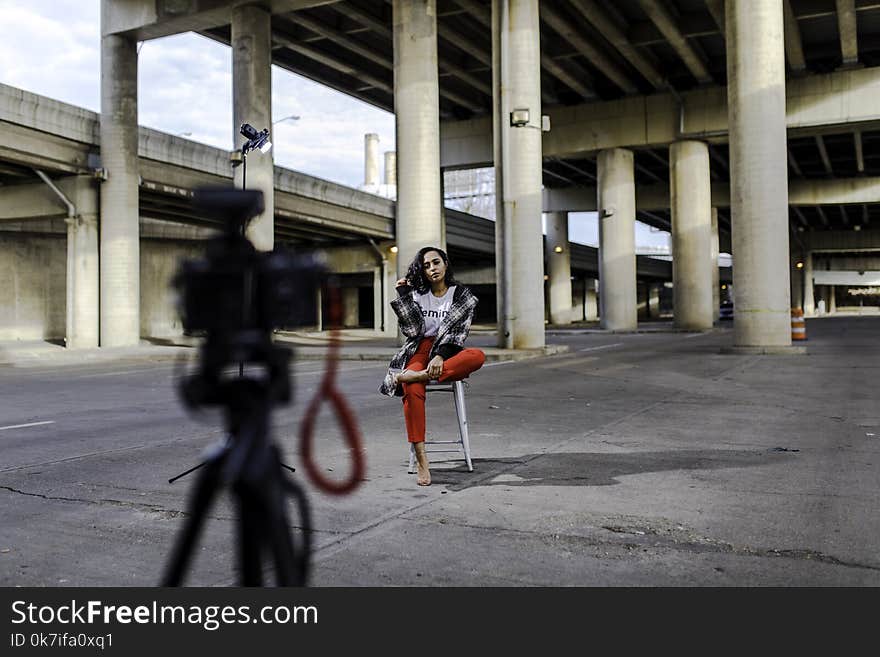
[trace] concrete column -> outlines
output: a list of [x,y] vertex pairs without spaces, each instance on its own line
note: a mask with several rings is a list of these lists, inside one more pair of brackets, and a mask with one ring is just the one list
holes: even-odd
[[359,289],[356,287],[347,287],[342,289],[342,323],[343,327],[357,327],[359,324]]
[[713,320],[712,305],[711,230],[712,223],[711,194],[708,145],[704,142],[688,140],[672,143],[669,150],[670,172],[670,194],[672,221],[673,285],[674,325],[679,328],[697,330],[711,329]]
[[720,317],[720,285],[719,266],[720,242],[718,228],[718,217],[717,208],[713,207],[711,211],[710,254],[710,264],[712,275],[711,279],[712,293],[713,322],[718,321]]
[[140,258],[139,239],[139,193],[137,98],[137,52],[135,39],[127,36],[112,35],[101,37],[101,115],[100,120],[101,162],[107,176],[100,189],[100,346],[121,346],[138,345],[140,336],[139,297]]
[[99,296],[100,292],[98,218],[99,204],[97,184],[91,177],[81,176],[76,179],[75,188],[70,196],[78,215],[67,220],[67,269],[66,292],[66,338],[65,343],[68,348],[93,348],[99,346]]
[[379,174],[379,135],[374,133],[365,134],[365,164],[364,185],[380,185]]
[[654,283],[648,283],[648,295],[647,316],[651,319],[658,319],[660,315],[660,284]]
[[791,307],[803,309],[803,293],[802,274],[803,270],[797,267],[797,263],[800,261],[799,256],[796,255],[790,259]]
[[836,286],[830,285],[828,288],[828,296],[829,300],[828,305],[828,313],[836,313],[837,308],[836,305]]
[[733,275],[735,324],[734,329],[734,346],[787,346],[791,344],[790,317],[788,206],[785,107],[785,74],[782,2],[726,2],[728,93],[733,252],[736,259]]
[[568,212],[553,212],[546,215],[547,234],[546,239],[546,258],[549,281],[550,311],[550,323],[557,325],[566,325],[572,322],[572,294],[570,256],[570,246],[568,240]]
[[397,273],[401,276],[419,249],[425,246],[437,246],[445,249],[443,237],[439,147],[439,95],[436,16],[436,0],[393,0],[394,80],[394,98],[397,151],[400,165],[397,174],[397,209],[396,228],[399,268]]
[[[496,234],[496,263],[499,285],[499,344],[508,348],[540,348],[544,346],[544,296],[542,255],[542,167],[539,11],[537,0],[493,0],[493,41],[494,133],[497,211]],[[529,120],[527,126],[511,127],[510,116],[514,109],[527,110]]]
[[[256,5],[238,6],[232,10],[231,34],[233,87],[233,119],[234,143],[239,150],[246,140],[239,132],[242,123],[249,123],[258,131],[268,127],[271,131],[271,48],[270,15],[268,10]],[[247,156],[246,188],[263,190],[265,211],[253,219],[248,226],[247,236],[258,250],[269,251],[274,248],[274,169],[273,150],[266,153],[254,150]],[[235,168],[235,187],[241,189],[244,166]]]
[[395,186],[396,184],[397,173],[396,162],[396,151],[386,151],[384,154],[384,168],[385,184],[388,186]]
[[584,320],[584,305],[586,280],[578,278],[572,281],[571,314],[571,321],[578,322]]
[[806,252],[804,259],[804,296],[803,307],[805,316],[813,316],[815,313],[815,304],[813,278],[813,259],[812,252]]
[[637,303],[636,288],[634,158],[631,151],[624,149],[607,149],[599,152],[597,160],[598,181],[599,237],[599,280],[601,304],[601,328],[614,330],[632,330],[637,328]]
[[599,309],[597,292],[598,282],[596,279],[588,279],[586,288],[584,301],[585,305],[584,314],[585,321],[597,321],[599,318]]

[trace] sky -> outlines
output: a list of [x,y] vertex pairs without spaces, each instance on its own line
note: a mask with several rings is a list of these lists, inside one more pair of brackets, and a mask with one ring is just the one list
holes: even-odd
[[[100,112],[100,0],[0,0],[0,15],[6,28],[0,44],[0,82],[94,111]],[[364,134],[378,133],[380,152],[395,150],[394,115],[274,66],[272,72],[273,122],[295,114],[300,119],[280,121],[271,128],[275,164],[352,187],[364,182]],[[138,64],[139,124],[224,149],[233,148],[231,55],[228,47],[193,33],[187,33],[141,43]],[[595,213],[571,213],[570,218],[570,240],[586,244],[599,244]],[[668,246],[669,236],[636,221],[636,242],[638,246]]]

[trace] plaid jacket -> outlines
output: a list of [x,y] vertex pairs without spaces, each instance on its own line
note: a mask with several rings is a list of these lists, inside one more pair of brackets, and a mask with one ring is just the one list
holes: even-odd
[[[415,300],[415,292],[396,298],[391,303],[392,308],[398,317],[400,330],[407,340],[392,360],[384,379],[379,387],[379,392],[388,396],[402,396],[402,386],[395,388],[392,383],[393,374],[401,372],[416,352],[425,332],[424,318],[421,309]],[[450,312],[440,325],[429,355],[429,359],[436,355],[439,346],[446,344],[462,347],[468,335],[478,300],[468,287],[458,284],[454,293]]]

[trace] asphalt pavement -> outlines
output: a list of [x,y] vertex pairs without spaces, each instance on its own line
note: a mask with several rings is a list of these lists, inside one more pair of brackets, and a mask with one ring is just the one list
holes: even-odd
[[[469,473],[460,461],[434,456],[432,487],[418,487],[409,473],[400,400],[381,397],[376,391],[385,367],[379,360],[342,360],[337,380],[359,422],[367,468],[365,479],[352,495],[338,497],[319,492],[306,476],[299,452],[300,421],[323,376],[324,361],[301,359],[294,363],[295,402],[272,413],[273,436],[307,491],[314,518],[313,586],[653,586],[880,585],[880,317],[808,319],[808,354],[784,356],[721,354],[733,339],[728,326],[705,333],[655,331],[612,335],[586,328],[547,332],[554,355],[529,354],[527,360],[493,360],[472,376],[467,398],[475,472]],[[158,583],[173,541],[184,521],[193,476],[169,485],[168,478],[196,463],[224,438],[223,419],[216,410],[192,416],[181,405],[176,389],[189,347],[151,347],[81,358],[36,345],[30,351],[7,345],[0,373],[0,586],[150,586]],[[236,508],[224,497],[212,508],[187,584],[212,586],[236,583]],[[318,419],[316,460],[326,476],[345,478],[351,457],[332,413],[325,404]],[[428,402],[429,437],[447,437],[456,430],[450,397],[431,393]],[[492,337],[474,337],[489,346]]]

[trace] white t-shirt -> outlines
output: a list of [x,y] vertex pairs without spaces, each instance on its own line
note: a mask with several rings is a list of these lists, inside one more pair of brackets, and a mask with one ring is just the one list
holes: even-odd
[[442,322],[446,317],[450,311],[454,296],[455,286],[450,286],[442,297],[436,297],[430,290],[424,294],[414,293],[415,299],[422,311],[425,324],[425,337],[431,337],[436,336]]

